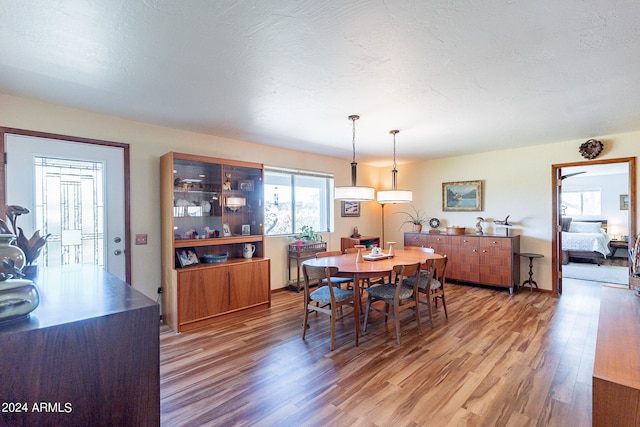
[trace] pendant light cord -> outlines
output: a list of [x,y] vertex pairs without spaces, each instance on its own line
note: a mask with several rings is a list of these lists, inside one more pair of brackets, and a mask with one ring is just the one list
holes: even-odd
[[353,157],[351,165],[352,173],[352,186],[355,187],[357,186],[357,164],[355,156],[355,121],[361,118],[357,115],[352,115],[348,118],[353,121],[352,122],[353,124],[352,137]]
[[397,174],[396,153],[396,134],[399,133],[399,130],[392,130],[388,132],[393,135],[393,160],[392,181],[392,190],[396,191],[397,187]]

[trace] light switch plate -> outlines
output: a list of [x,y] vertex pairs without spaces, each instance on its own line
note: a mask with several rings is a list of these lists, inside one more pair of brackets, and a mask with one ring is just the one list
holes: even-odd
[[147,245],[147,234],[136,234],[135,243],[137,245]]

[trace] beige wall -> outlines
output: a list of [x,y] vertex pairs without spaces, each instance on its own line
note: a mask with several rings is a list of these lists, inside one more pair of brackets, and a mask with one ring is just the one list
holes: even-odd
[[[132,285],[154,299],[160,278],[159,157],[169,151],[175,151],[258,162],[270,165],[334,172],[336,185],[348,184],[350,180],[350,160],[314,155],[172,129],[0,94],[0,126],[107,140],[131,144],[131,234],[148,233],[148,246],[132,246]],[[398,166],[398,187],[414,190],[414,205],[427,212],[428,216],[441,218],[442,225],[459,225],[474,228],[477,216],[502,220],[507,214],[516,226],[513,232],[522,235],[521,250],[545,255],[536,265],[536,279],[542,288],[551,289],[551,241],[552,237],[551,214],[551,165],[583,160],[578,151],[578,145],[594,135],[586,135],[584,139],[537,146],[425,161]],[[484,210],[480,212],[459,213],[441,212],[441,186],[444,181],[484,180]],[[381,235],[381,209],[378,203],[363,203],[361,218],[340,218],[340,203],[335,202],[335,232],[323,234],[331,249],[339,249],[341,236],[350,235],[354,226],[358,226],[360,234]],[[287,238],[267,237],[266,252],[271,259],[272,289],[282,288],[287,280],[286,257]],[[637,156],[640,132],[600,137],[607,147],[599,159]],[[403,242],[403,231],[411,230],[409,226],[400,227],[403,217],[395,212],[407,209],[408,205],[387,205],[385,209],[385,240]],[[359,184],[389,188],[390,167],[375,168],[359,163]],[[485,225],[485,231],[492,231],[491,223]]]
[[[414,182],[414,205],[427,212],[427,216],[440,218],[442,225],[458,225],[470,228],[469,232],[474,232],[477,216],[487,219],[503,219],[510,214],[509,222],[515,225],[511,233],[521,235],[521,251],[544,254],[544,258],[537,260],[534,270],[535,279],[541,288],[552,289],[552,172],[552,165],[584,161],[578,151],[580,144],[593,136],[587,135],[584,139],[537,146],[425,161],[399,167],[399,175]],[[442,212],[442,182],[482,180],[484,184],[484,210],[480,212]],[[598,137],[607,147],[597,160],[637,156],[640,152],[640,132]],[[391,205],[385,208],[385,218],[390,217],[394,222],[385,220],[385,235],[387,240],[403,241],[403,236],[397,225],[404,216],[390,213],[407,209],[402,205]],[[528,272],[528,260],[521,263],[522,282]],[[493,232],[493,222],[482,224],[485,232]],[[405,226],[404,231],[410,230],[410,226]],[[403,186],[408,187],[406,181]]]
[[[350,159],[340,159],[275,148],[247,142],[231,140],[131,121],[118,118],[0,94],[0,126],[127,143],[130,147],[131,181],[131,228],[132,238],[139,233],[148,233],[148,246],[136,246],[129,242],[132,253],[132,285],[154,299],[161,282],[160,249],[159,181],[159,157],[167,152],[173,151],[258,162],[270,165],[323,171],[334,173],[336,185],[349,185],[351,178]],[[356,225],[362,234],[380,234],[379,207],[372,203],[363,204],[361,218],[340,218],[340,202],[335,202],[335,233],[322,233],[330,249],[340,249],[340,236],[349,236]],[[288,280],[286,266],[286,247],[288,239],[281,237],[266,238],[266,255],[271,258],[271,276],[272,288],[282,288]],[[358,164],[358,184],[377,186],[378,168]]]

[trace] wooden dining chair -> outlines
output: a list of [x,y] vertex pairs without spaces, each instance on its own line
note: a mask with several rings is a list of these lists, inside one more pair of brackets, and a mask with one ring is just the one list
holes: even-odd
[[[338,271],[338,267],[323,267],[303,265],[304,289],[304,315],[302,339],[305,340],[308,327],[308,317],[310,312],[321,313],[330,316],[331,328],[331,338],[330,347],[332,352],[334,350],[335,332],[336,321],[348,316],[349,312],[345,315],[338,316],[338,309],[342,314],[342,308],[354,303],[354,294],[353,290],[348,290],[333,286],[332,278]],[[310,290],[310,283],[326,279],[327,285],[322,286],[312,292]],[[354,317],[354,328],[356,347],[358,344],[358,329],[357,327],[359,320],[355,315],[355,310],[351,307]],[[318,306],[313,304],[318,302]]]
[[[331,281],[334,286],[341,287],[345,283],[348,290],[351,286],[353,281],[353,277],[332,277]],[[325,251],[323,252],[319,252],[315,254],[316,258],[321,258],[335,256],[341,256],[343,252],[339,251]],[[328,283],[325,278],[322,283]]]
[[[394,318],[397,344],[401,344],[400,333],[400,320],[399,318],[401,311],[409,308],[414,309],[419,333],[421,333],[421,329],[420,314],[417,289],[418,278],[420,273],[420,263],[394,266],[393,271],[393,283],[388,283],[372,287],[367,289],[368,296],[365,313],[363,332],[366,331],[369,314],[371,310],[377,311],[385,316],[385,324],[390,316]],[[415,285],[412,289],[404,285],[404,280],[413,276]],[[379,301],[384,302],[384,310],[373,306],[374,303]],[[393,306],[393,311],[388,310]]]
[[[431,304],[432,300],[437,310],[437,300],[441,299],[446,318],[448,321],[448,315],[447,311],[444,286],[446,274],[446,269],[448,262],[448,258],[445,254],[442,258],[429,260],[423,264],[419,277],[418,288],[418,294],[419,302],[428,306],[431,323],[433,326],[433,311]],[[412,278],[408,278],[404,280],[403,285],[408,288],[413,288],[416,280]],[[424,300],[419,298],[421,293],[425,296]]]

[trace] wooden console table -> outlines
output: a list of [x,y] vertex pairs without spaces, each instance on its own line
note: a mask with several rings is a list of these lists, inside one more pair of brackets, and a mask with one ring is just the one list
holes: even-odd
[[0,402],[18,404],[0,411],[0,425],[22,426],[67,425],[105,425],[152,426],[160,424],[159,341],[159,305],[136,290],[98,267],[74,267],[63,272],[59,267],[42,269],[36,283],[40,293],[40,305],[31,313],[29,318],[0,326]]
[[[289,282],[287,288],[296,290],[298,293],[302,287],[301,282],[301,276],[300,274],[301,264],[305,259],[315,258],[315,254],[319,252],[325,252],[327,247],[327,242],[313,242],[315,243],[301,244],[290,244],[288,250],[288,265],[287,263]],[[295,284],[292,283],[291,272],[291,261],[296,260],[296,267],[297,275]]]
[[627,427],[640,426],[640,327],[640,298],[630,290],[603,286],[601,292],[601,300],[593,376],[593,426],[604,426],[608,427],[621,426]]

